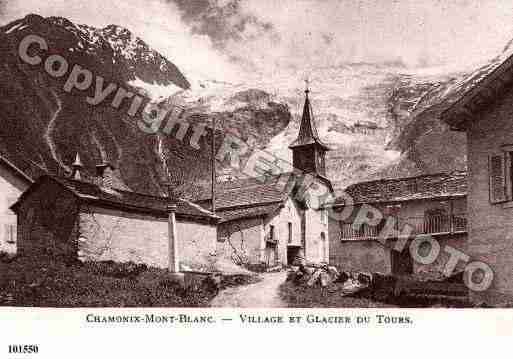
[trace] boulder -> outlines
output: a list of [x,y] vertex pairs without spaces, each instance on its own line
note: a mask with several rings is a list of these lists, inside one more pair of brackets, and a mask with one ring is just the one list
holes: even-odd
[[308,266],[300,265],[299,268],[300,271],[304,273],[302,274],[309,275],[313,275],[314,271],[315,273],[315,268],[313,268]]
[[341,275],[340,274],[337,268],[333,266],[327,266],[327,271],[333,278],[337,278]]
[[314,286],[319,279],[321,275],[322,271],[323,270],[317,270],[311,275],[306,284],[310,287]]
[[356,279],[363,284],[367,285],[367,286],[371,285],[373,281],[373,277],[372,273],[365,272],[361,272],[357,275]]
[[322,270],[321,269],[319,279],[322,287],[326,287],[333,282],[334,278],[326,271]]

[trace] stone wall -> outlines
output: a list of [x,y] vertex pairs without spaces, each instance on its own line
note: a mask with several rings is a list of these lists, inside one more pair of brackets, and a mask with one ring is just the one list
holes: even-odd
[[[511,273],[513,266],[513,205],[511,189],[508,190],[508,200],[503,203],[491,203],[489,196],[489,156],[496,155],[505,155],[505,151],[511,151],[513,143],[513,94],[511,90],[505,97],[483,112],[471,125],[467,133],[468,143],[469,191],[468,200],[470,229],[469,236],[469,253],[473,258],[486,262],[491,266],[495,273],[493,286],[488,293],[491,301],[501,293],[511,296],[513,295],[513,277]],[[510,187],[511,179],[507,178],[506,185]],[[486,300],[488,295],[476,295],[478,297],[482,297]]]
[[357,241],[341,241],[335,246],[332,245],[330,249],[330,264],[336,265],[343,270],[352,271],[361,271],[387,273],[391,273],[391,261],[390,250],[379,243],[380,242],[369,240],[359,240]]
[[264,252],[265,248],[263,222],[263,218],[250,218],[248,219],[242,219],[223,223],[219,225],[217,248],[217,253],[218,257],[232,262],[238,264],[257,264],[264,261]]
[[13,173],[13,170],[1,162],[0,163],[0,252],[15,253],[16,251],[16,243],[17,219],[15,214],[8,208],[17,201],[19,197],[28,187],[28,181],[21,179]]
[[[79,256],[81,260],[97,261],[104,260],[112,260],[118,262],[126,262],[145,263],[152,266],[163,268],[168,267],[168,219],[148,214],[135,214],[112,209],[83,205],[80,209],[80,215]],[[211,264],[215,253],[216,237],[217,231],[215,226],[197,223],[177,218],[177,234],[181,260],[180,265],[193,269],[207,269]]]
[[[414,262],[414,272],[417,273],[427,272],[438,273],[443,273],[450,257],[450,254],[443,249],[449,246],[465,253],[467,253],[468,248],[468,235],[465,233],[459,234],[436,236],[432,237],[437,241],[440,246],[440,253],[436,260],[432,264],[426,265]],[[459,261],[453,273],[455,273],[464,270],[465,262]],[[421,247],[419,250],[420,255],[428,255],[430,249],[428,245],[425,249]]]
[[318,263],[323,262],[329,262],[329,241],[328,220],[326,216],[325,224],[321,221],[321,211],[308,208],[305,213],[306,227],[306,232],[305,234],[306,238],[305,251],[307,260]]
[[[360,240],[345,240],[341,238],[340,227],[340,221],[335,218],[329,219],[330,263],[341,266],[349,270],[370,270],[375,267],[381,271],[392,271],[390,248],[395,247],[395,242],[389,242],[386,249],[378,241]],[[441,248],[440,255],[435,262],[429,265],[423,265],[413,261],[413,273],[428,272],[442,272],[450,255],[443,249],[448,245],[465,252],[467,248],[467,233],[460,234],[442,235],[432,237],[439,243]],[[401,203],[394,215],[404,218],[422,218],[427,210],[436,209],[445,209],[448,214],[450,205],[448,200],[418,200]],[[466,213],[466,198],[456,198],[452,199],[453,213],[457,214]],[[342,221],[351,223],[357,214],[359,206],[355,206],[352,215]],[[387,212],[384,204],[374,205],[386,218]],[[461,261],[456,269],[462,270],[463,266]],[[428,254],[421,247],[421,255]],[[364,250],[368,248],[369,254]],[[409,224],[414,225],[413,221]]]
[[18,252],[22,255],[37,255],[42,254],[65,258],[71,260],[76,259],[77,255],[78,221],[77,222],[78,206],[75,197],[52,181],[44,181],[38,191],[33,191],[20,205],[18,209]]
[[[287,266],[287,250],[288,246],[302,246],[301,223],[302,209],[300,209],[297,203],[293,199],[288,198],[283,207],[279,211],[279,212],[267,218],[265,222],[265,232],[266,238],[269,236],[271,224],[275,229],[275,236],[278,241],[278,261]],[[291,240],[289,243],[289,227],[291,230]]]

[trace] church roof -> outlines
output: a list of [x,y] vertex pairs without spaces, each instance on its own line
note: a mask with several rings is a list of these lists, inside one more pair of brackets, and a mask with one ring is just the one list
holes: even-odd
[[275,212],[283,205],[280,203],[271,203],[269,204],[263,204],[252,206],[240,207],[234,208],[224,209],[216,213],[222,218],[220,222],[221,223],[244,218],[256,218],[265,216]]
[[89,203],[112,207],[122,210],[145,213],[152,213],[163,216],[167,216],[167,206],[170,204],[176,204],[177,208],[176,214],[178,218],[183,217],[217,221],[220,218],[198,205],[184,199],[179,199],[172,201],[166,197],[159,197],[118,189],[104,189],[95,184],[63,177],[44,175],[21,196],[17,203],[11,207],[15,210],[29,192],[33,191],[42,183],[46,180],[50,180],[59,184],[64,188],[68,190],[80,200]]
[[[263,216],[275,212],[284,202],[288,196],[287,186],[291,173],[279,175],[272,175],[265,177],[249,178],[232,181],[220,182],[216,185],[216,214],[222,218],[221,222],[237,219]],[[212,204],[211,193],[206,188],[200,199],[196,199],[197,203],[205,208],[210,209]]]
[[305,102],[303,108],[303,112],[300,127],[299,133],[297,139],[288,147],[291,148],[313,144],[317,144],[326,150],[329,150],[329,147],[320,140],[315,124],[313,113],[311,105],[308,94],[309,94],[308,88],[305,92]]
[[[264,216],[273,213],[283,205],[292,191],[292,186],[301,185],[300,181],[293,172],[286,172],[281,174],[247,178],[230,181],[218,182],[216,185],[216,215],[220,216],[222,222],[245,218]],[[210,209],[212,203],[210,186],[196,187],[195,194],[187,198],[205,208]],[[323,178],[318,176],[318,179],[323,183],[330,184]],[[328,187],[332,190],[331,186]]]

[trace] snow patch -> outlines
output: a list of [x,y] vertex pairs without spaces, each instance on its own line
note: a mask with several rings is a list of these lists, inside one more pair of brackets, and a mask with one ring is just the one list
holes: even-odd
[[182,88],[173,84],[165,85],[153,84],[146,82],[141,79],[136,77],[136,79],[128,82],[128,84],[132,86],[143,90],[148,97],[153,101],[158,101],[166,99],[175,95],[183,91]]

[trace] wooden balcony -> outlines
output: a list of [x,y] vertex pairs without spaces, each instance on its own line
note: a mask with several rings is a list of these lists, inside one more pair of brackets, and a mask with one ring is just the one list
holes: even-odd
[[[421,235],[419,234],[442,235],[462,233],[467,232],[467,221],[466,214],[459,214],[455,215],[444,215],[397,218],[396,226],[395,230],[401,233],[406,232],[404,229],[406,225],[412,227],[411,236]],[[384,223],[376,226],[371,226],[367,224],[362,224],[359,229],[351,223],[341,223],[341,240],[356,240],[377,239],[381,230],[383,229]]]

